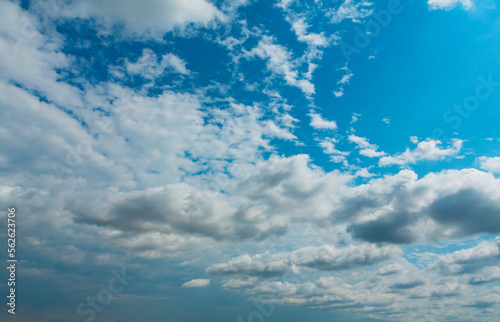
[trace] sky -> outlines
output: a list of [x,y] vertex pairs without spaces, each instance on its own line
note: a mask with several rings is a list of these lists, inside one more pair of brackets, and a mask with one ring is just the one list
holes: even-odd
[[[16,316],[0,309],[1,321],[430,321],[498,321],[500,317],[500,65],[500,10],[495,0],[141,0],[0,0],[0,205],[0,243],[7,260],[7,219],[10,206],[16,209],[17,244]],[[9,270],[0,271],[3,295],[8,296]]]

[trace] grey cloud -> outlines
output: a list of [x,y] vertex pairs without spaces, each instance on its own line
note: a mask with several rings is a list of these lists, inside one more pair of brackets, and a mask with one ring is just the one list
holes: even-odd
[[89,210],[88,202],[74,201],[68,203],[68,209],[75,214],[75,222],[117,229],[130,234],[138,234],[150,232],[159,232],[166,233],[173,232],[189,234],[213,238],[215,240],[242,240],[252,238],[263,238],[272,234],[282,234],[286,229],[286,222],[271,220],[257,209],[234,208],[222,194],[214,192],[208,192],[198,202],[194,201],[196,189],[186,184],[175,184],[157,188],[148,189],[138,192],[134,192],[110,197],[116,200],[111,203],[104,201],[100,202],[100,209]]
[[469,187],[451,195],[446,196],[437,200],[429,206],[429,214],[432,218],[446,226],[456,228],[453,236],[466,236],[478,233],[485,233],[496,234],[500,232],[500,200],[493,199]]
[[474,276],[472,276],[469,282],[470,284],[477,285],[498,281],[500,280],[500,267],[496,266],[489,266],[491,267],[486,267],[479,272]]
[[344,220],[348,217],[351,222],[348,226],[348,231],[355,238],[370,242],[381,243],[409,244],[424,240],[440,240],[452,237],[463,237],[481,233],[496,234],[500,232],[500,196],[497,192],[500,187],[500,180],[487,173],[472,169],[466,169],[458,171],[454,170],[437,173],[432,173],[420,179],[411,171],[405,170],[396,175],[373,180],[366,185],[358,188],[350,197],[341,199],[340,204],[332,213],[332,220]]
[[415,234],[408,225],[412,224],[417,219],[410,214],[402,212],[391,213],[380,218],[362,223],[357,224],[353,224],[348,227],[348,232],[352,233],[353,237],[375,243],[381,243],[385,242],[397,244],[408,244],[416,241],[417,238]]
[[378,275],[382,275],[383,276],[396,274],[402,271],[403,269],[403,267],[401,265],[397,264],[390,264],[379,269],[377,272]]
[[296,274],[299,267],[308,267],[323,271],[336,271],[371,265],[387,260],[400,253],[399,249],[393,246],[379,247],[372,244],[362,244],[360,245],[350,245],[347,247],[337,248],[330,245],[325,245],[317,247],[305,247],[289,253],[270,254],[268,253],[255,255],[251,257],[248,255],[243,255],[233,259],[226,263],[216,264],[211,266],[207,269],[207,273],[214,275],[243,275],[265,277],[269,277],[282,276],[288,273]]
[[396,283],[390,286],[390,288],[402,290],[411,289],[420,286],[425,285],[425,281],[419,280],[415,281],[409,281],[401,283]]
[[370,265],[389,259],[399,253],[399,249],[395,247],[380,247],[370,244],[363,244],[358,246],[352,245],[341,248],[336,248],[331,246],[311,247],[302,248],[294,252],[297,257],[296,264],[316,268],[320,270],[330,271],[347,269]]
[[[500,251],[499,247],[500,243],[500,238],[497,237],[494,242],[484,242],[472,248],[460,250],[452,253],[441,256],[436,262],[429,267],[430,270],[437,270],[444,276],[452,274],[472,274],[491,266],[497,266],[500,262]],[[472,278],[478,281],[478,276]]]

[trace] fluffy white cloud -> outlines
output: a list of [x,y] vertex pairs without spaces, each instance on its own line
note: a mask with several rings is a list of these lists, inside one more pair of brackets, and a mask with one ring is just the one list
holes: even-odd
[[416,149],[412,150],[408,149],[403,153],[390,156],[382,157],[379,161],[379,166],[386,166],[395,164],[398,165],[412,164],[422,160],[437,160],[456,155],[460,152],[463,141],[455,138],[451,147],[443,149],[438,146],[442,143],[438,140],[429,139],[418,143]]
[[329,121],[322,118],[320,114],[319,114],[312,111],[308,114],[311,118],[310,126],[314,128],[314,129],[329,130],[333,130],[337,129],[337,125],[335,121]]
[[80,90],[64,82],[59,82],[59,76],[56,69],[67,69],[73,62],[72,58],[63,54],[59,51],[63,45],[63,40],[59,34],[52,32],[43,33],[39,28],[38,18],[23,10],[14,2],[2,1],[0,15],[0,78],[6,81],[21,84],[26,88],[44,93],[48,99],[60,105],[69,108],[82,105],[81,94]]
[[460,5],[465,9],[467,10],[472,8],[474,3],[470,0],[427,0],[427,2],[431,10],[443,9],[448,10]]
[[134,34],[146,34],[155,35],[164,33],[170,31],[176,27],[182,27],[190,23],[206,25],[214,19],[225,19],[224,15],[211,3],[205,0],[148,0],[139,2],[132,0],[106,0],[102,1],[96,0],[85,1],[79,0],[72,0],[64,9],[60,9],[60,13],[67,17],[94,18],[100,19],[105,25],[112,26],[118,24],[123,24],[127,32]]
[[499,173],[500,171],[500,157],[488,157],[482,156],[484,157],[479,157],[478,159],[481,169],[483,169],[490,172]]

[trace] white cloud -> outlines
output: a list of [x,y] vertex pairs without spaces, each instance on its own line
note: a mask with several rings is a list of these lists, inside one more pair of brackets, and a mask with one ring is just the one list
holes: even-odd
[[449,10],[459,5],[460,5],[466,10],[468,10],[472,8],[474,4],[471,0],[427,0],[427,2],[431,10],[443,9],[448,10]]
[[55,71],[59,69],[66,69],[73,64],[72,58],[60,52],[65,42],[58,33],[51,32],[42,33],[37,22],[38,18],[23,10],[14,2],[1,1],[2,8],[0,12],[0,79],[16,82],[31,90],[43,92],[49,100],[68,108],[82,105],[80,90],[63,82],[59,82],[60,75]]
[[[79,87],[64,82],[63,73],[84,68],[62,52],[65,40],[55,33],[33,29],[29,39],[22,35],[24,17],[29,20],[29,13],[4,0],[0,14],[0,95],[2,99],[0,141],[0,168],[0,203],[23,205],[26,257],[42,267],[36,256],[46,258],[55,269],[29,268],[25,272],[43,279],[49,271],[55,280],[64,282],[56,267],[81,267],[85,262],[105,267],[128,262],[133,268],[150,265],[149,261],[136,261],[138,257],[161,258],[184,265],[207,265],[209,272],[223,275],[223,287],[240,289],[255,299],[354,314],[366,314],[378,319],[419,320],[440,301],[448,301],[445,314],[433,314],[450,320],[482,318],[471,313],[477,307],[491,312],[500,301],[495,283],[500,279],[498,243],[489,242],[447,255],[430,255],[425,258],[437,259],[431,270],[419,269],[401,257],[401,248],[390,244],[413,244],[499,233],[500,181],[491,173],[470,169],[430,173],[422,178],[408,170],[374,179],[368,168],[349,167],[349,171],[333,170],[328,172],[313,163],[309,155],[278,156],[271,139],[296,140],[293,130],[297,121],[287,112],[292,108],[281,101],[240,104],[237,98],[209,96],[215,86],[183,92],[167,87],[151,96],[144,88],[128,88],[121,83],[80,81]],[[172,54],[162,55],[146,49],[138,60],[129,58],[123,69],[134,75],[149,75],[153,78],[168,70],[182,74],[190,73],[182,59]],[[460,150],[461,142],[447,149],[440,149],[437,143],[411,138],[418,148],[392,157],[404,163],[450,156]],[[312,73],[298,73],[308,55],[295,60],[285,46],[270,52],[287,59],[274,61],[290,65],[275,74],[292,77],[291,83],[310,79]],[[335,138],[321,138],[316,141],[331,159],[343,162],[349,153],[337,149]],[[365,138],[352,135],[348,139],[356,144],[361,154],[378,158],[382,153]],[[336,122],[326,120],[318,113],[310,112],[311,126],[317,129],[337,130]],[[308,25],[295,26],[306,42],[314,47],[322,44],[321,33],[308,33]],[[183,287],[208,287],[211,280],[182,276]],[[483,169],[494,171],[498,165],[497,158],[482,157],[477,160]],[[122,21],[128,14],[116,12],[106,16],[110,23]],[[129,32],[144,34],[153,29],[125,24]],[[54,173],[54,161],[70,171],[60,176]],[[162,22],[159,30],[168,30],[183,23]],[[98,10],[96,2],[81,5]],[[132,2],[124,2],[124,10],[131,10]],[[148,14],[140,11],[135,19],[143,19]],[[231,256],[251,251],[252,255]],[[197,23],[206,24],[201,17]]]
[[337,98],[342,97],[344,94],[344,90],[345,89],[341,88],[338,90],[333,92],[334,96]]
[[337,84],[348,84],[350,79],[355,75],[349,71],[341,78],[342,79],[338,81]]
[[344,94],[344,85],[349,84],[350,80],[354,75],[349,69],[347,66],[345,66],[338,69],[339,71],[343,71],[345,73],[344,74],[341,79],[337,82],[337,85],[340,85],[338,89],[333,92],[336,98],[337,97],[342,97]]
[[291,52],[285,47],[279,44],[276,44],[273,37],[263,36],[257,47],[246,53],[247,58],[251,58],[255,56],[265,60],[268,69],[273,73],[282,76],[288,85],[296,87],[302,90],[303,93],[307,95],[312,95],[315,91],[314,84],[308,79],[312,75],[300,75],[297,69],[297,62],[293,60]]
[[[496,267],[500,262],[500,249],[499,251],[500,238],[496,238],[495,242],[483,242],[477,246],[453,252],[453,253],[440,256],[438,260],[429,269],[439,269],[443,275],[450,274],[459,274],[470,273],[490,267]],[[498,270],[494,271],[489,271],[489,276],[482,279],[478,276],[473,280],[477,283],[491,281],[494,279],[492,275],[498,275]]]
[[225,19],[223,14],[210,2],[203,0],[148,0],[139,2],[132,0],[91,0],[87,1],[77,0],[72,0],[62,12],[66,17],[97,18],[110,27],[117,24],[124,24],[126,31],[133,34],[146,34],[160,36],[164,33],[172,30],[176,27],[182,27],[190,23],[206,25],[215,19]]
[[244,255],[235,258],[226,263],[218,264],[213,265],[207,269],[207,273],[214,275],[244,275],[266,277],[281,276],[287,273],[294,273],[298,272],[299,267],[310,267],[315,269],[328,271],[343,270],[356,267],[371,265],[388,259],[401,253],[399,248],[391,246],[378,247],[372,244],[362,244],[360,245],[350,245],[346,247],[338,248],[331,245],[325,245],[317,247],[305,247],[289,253],[280,253],[273,255],[268,253],[253,255],[255,256]]
[[205,279],[199,278],[201,279],[194,279],[183,284],[182,287],[185,288],[201,288],[209,286],[210,282],[210,279]]
[[383,118],[382,121],[383,122],[387,124],[388,126],[390,123],[390,118]]
[[337,129],[337,125],[335,121],[328,121],[322,118],[320,114],[319,114],[312,111],[308,114],[311,117],[311,121],[310,126],[311,126],[315,129],[329,130],[333,130]]
[[331,22],[337,24],[341,22],[346,19],[350,19],[354,22],[361,22],[362,19],[370,16],[373,12],[373,10],[369,8],[372,4],[372,3],[365,1],[361,1],[357,2],[354,0],[346,0],[336,9],[332,9],[327,12],[326,16],[330,18]]
[[319,144],[319,145],[323,150],[324,153],[330,155],[330,160],[333,162],[338,163],[342,163],[347,166],[347,162],[346,157],[351,153],[346,151],[341,151],[336,148],[334,144],[338,142],[336,139],[332,138],[326,138],[322,140],[321,140]]
[[363,168],[358,170],[357,170],[355,174],[357,177],[368,178],[373,177],[374,175],[374,174],[369,172],[369,169],[365,168]]
[[477,159],[479,162],[481,169],[483,169],[487,171],[496,173],[500,173],[500,157],[488,157],[482,156]]
[[175,55],[170,53],[163,55],[160,62],[159,62],[156,54],[150,49],[144,49],[141,57],[138,58],[136,62],[132,63],[127,60],[126,59],[125,66],[126,71],[131,75],[139,75],[148,79],[154,79],[162,75],[167,68],[174,72],[186,75],[190,72],[185,68],[186,63],[181,59]]
[[367,185],[357,187],[350,197],[344,197],[343,201],[332,214],[333,218],[339,219],[348,217],[354,223],[349,226],[349,231],[357,238],[371,242],[411,243],[427,240],[439,240],[449,238],[469,236],[481,233],[500,234],[500,226],[495,219],[500,208],[500,194],[497,189],[500,185],[500,181],[491,174],[472,169],[465,169],[460,171],[452,170],[428,174],[419,180],[413,171],[405,170],[396,175],[371,180]]
[[[437,160],[456,155],[460,152],[463,142],[462,140],[454,139],[451,147],[443,149],[438,146],[442,143],[438,140],[428,139],[417,144],[417,147],[413,150],[407,149],[404,153],[382,157],[379,161],[379,166],[386,166],[395,164],[398,165],[412,164],[422,160]],[[416,140],[412,140],[413,143]]]
[[361,115],[360,113],[353,113],[352,115],[351,122],[349,123],[354,123],[358,121],[360,120],[358,119],[362,116]]
[[369,148],[363,149],[359,151],[360,154],[370,158],[382,157],[382,156],[386,155],[386,153],[382,151],[376,151],[377,148]]
[[323,32],[319,33],[315,33],[307,32],[307,30],[310,26],[307,23],[303,17],[292,22],[292,27],[299,41],[307,43],[313,46],[320,46],[320,47],[329,45],[331,39],[326,38]]
[[296,140],[297,138],[296,136],[291,133],[288,129],[284,128],[282,128],[277,125],[272,121],[268,121],[266,122],[268,131],[271,135],[272,136],[285,140]]
[[386,153],[382,151],[377,151],[378,147],[378,146],[374,144],[370,144],[366,138],[357,136],[353,134],[352,134],[348,136],[349,141],[350,141],[356,144],[358,149],[360,149],[359,153],[370,158],[379,157],[386,155]]

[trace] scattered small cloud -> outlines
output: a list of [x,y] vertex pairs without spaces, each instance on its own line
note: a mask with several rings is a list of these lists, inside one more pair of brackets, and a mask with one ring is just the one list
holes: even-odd
[[364,137],[360,137],[353,134],[352,134],[348,136],[349,141],[350,141],[356,144],[358,149],[360,149],[359,154],[363,155],[370,158],[380,157],[386,155],[386,153],[382,151],[378,151],[377,152],[378,146],[374,144],[370,144],[368,140]]
[[361,114],[359,113],[353,113],[352,116],[350,124],[351,122],[351,124],[356,122],[359,121],[359,120],[361,116]]
[[183,284],[182,287],[185,288],[203,288],[209,286],[210,282],[210,279],[205,279],[202,278],[198,279],[194,279]]
[[322,118],[320,114],[319,114],[312,111],[308,114],[311,118],[310,126],[314,128],[314,129],[327,130],[333,130],[337,129],[337,125],[335,121],[329,121]]

